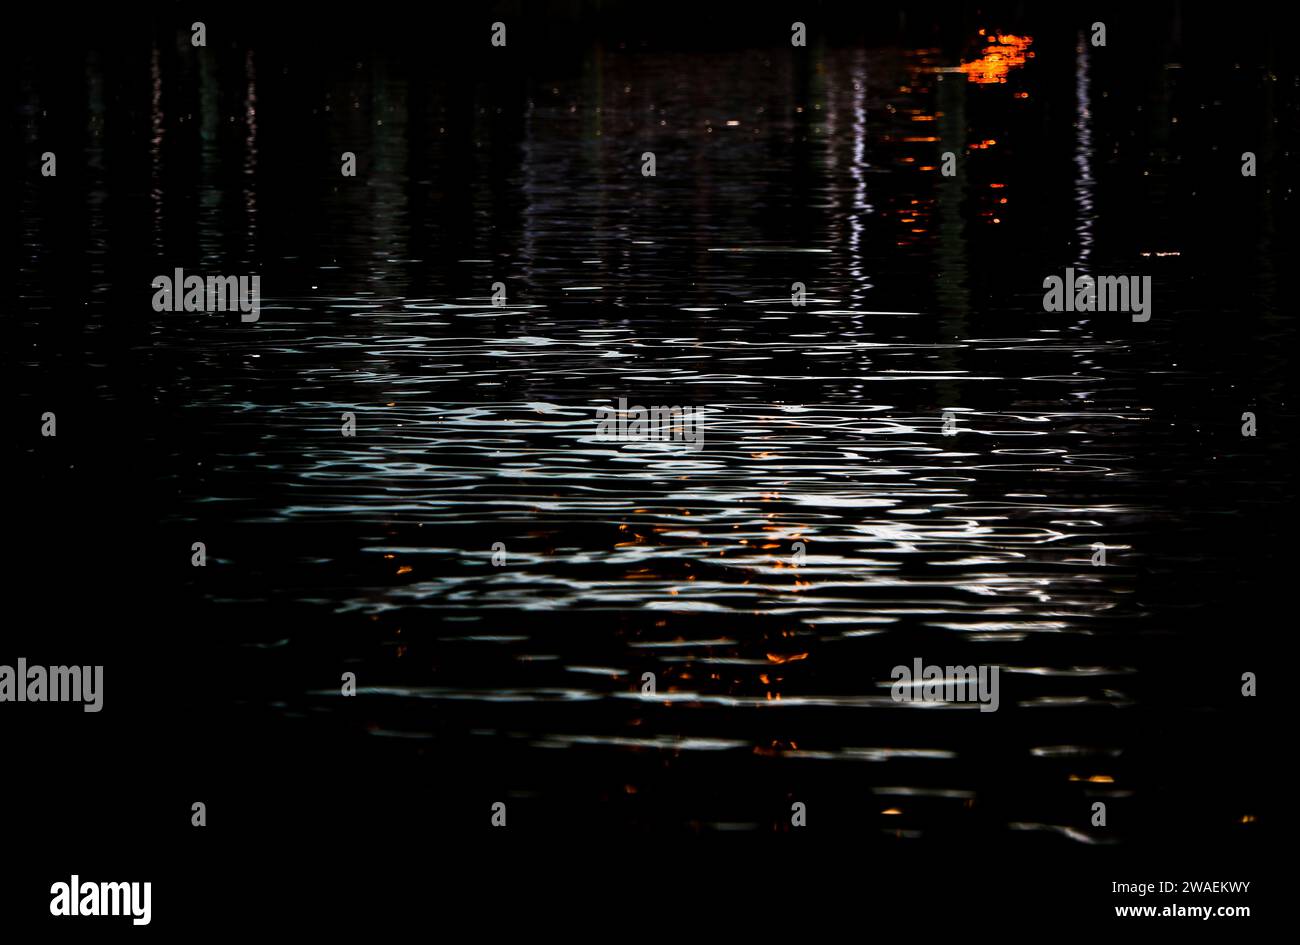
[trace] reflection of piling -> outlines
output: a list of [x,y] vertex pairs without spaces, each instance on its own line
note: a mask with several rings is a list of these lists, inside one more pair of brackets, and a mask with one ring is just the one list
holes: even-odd
[[250,260],[257,257],[257,193],[256,184],[258,160],[258,142],[256,76],[253,50],[249,49],[245,54],[245,97],[243,102],[245,123],[245,152],[243,174],[246,223],[245,238],[246,250]]
[[1092,172],[1093,147],[1092,143],[1091,86],[1089,67],[1089,47],[1083,33],[1079,33],[1076,47],[1076,142],[1074,159],[1076,170],[1075,192],[1077,241],[1074,269],[1087,274],[1093,239],[1095,183]]
[[198,230],[200,267],[218,269],[224,267],[222,214],[223,194],[221,187],[219,136],[220,132],[220,92],[217,71],[217,57],[208,55],[196,56],[198,71],[198,108],[200,119],[199,191]]
[[[408,180],[408,97],[406,79],[390,76],[387,63],[377,62],[371,67],[371,90],[372,112],[370,119],[372,172],[365,188],[373,202],[369,219],[372,260],[371,287],[382,296],[394,282],[402,282],[402,274],[396,270],[409,255],[409,237],[407,196]],[[345,150],[340,146],[331,151]]]
[[86,158],[86,181],[87,219],[91,236],[88,257],[91,284],[97,286],[105,283],[108,248],[108,229],[105,208],[108,184],[105,163],[105,128],[106,118],[105,79],[103,63],[99,52],[92,52],[87,56],[86,75],[87,97]]
[[[965,229],[964,206],[967,202],[967,183],[965,142],[967,83],[963,75],[938,75],[936,81],[939,140],[941,149],[954,151],[957,158],[954,177],[937,174],[937,255],[940,276],[935,290],[943,341],[965,337],[970,303],[968,279],[968,248]],[[938,385],[939,401],[946,406],[960,403],[961,385],[942,380]],[[958,367],[958,349],[941,347],[938,351],[939,364],[952,371]]]

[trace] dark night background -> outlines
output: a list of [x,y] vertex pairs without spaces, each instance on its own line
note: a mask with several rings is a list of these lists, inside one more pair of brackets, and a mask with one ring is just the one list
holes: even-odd
[[[4,915],[19,925],[48,918],[49,883],[68,877],[152,880],[156,934],[212,914],[195,877],[226,876],[264,905],[298,881],[301,907],[368,915],[371,892],[400,914],[428,896],[450,909],[465,891],[537,890],[606,878],[649,916],[671,911],[654,882],[732,902],[712,884],[744,875],[748,898],[816,872],[822,895],[888,911],[882,883],[938,902],[1012,878],[1034,894],[985,900],[999,924],[1044,904],[1067,904],[1069,922],[1112,913],[1111,880],[1249,879],[1265,888],[1280,765],[1293,500],[1294,174],[1298,93],[1290,13],[1174,4],[547,4],[379,9],[220,7],[18,13],[8,33],[16,212],[0,374],[9,424],[4,569],[10,592],[0,663],[104,664],[105,710],[4,704]],[[990,715],[879,705],[890,667],[921,655],[929,662],[1003,665],[1002,710]],[[644,404],[714,405],[704,453],[662,455],[591,443],[595,407],[622,396]],[[1074,266],[1154,278],[1152,321],[1044,314],[1041,279]],[[149,280],[174,270],[262,276],[262,320],[154,314]],[[948,69],[979,58],[983,30],[1031,38],[1032,57],[989,85]],[[796,536],[809,544],[806,570],[775,568]],[[679,701],[635,699],[644,670]],[[1093,21],[1107,23],[1106,48],[1077,50]],[[491,801],[509,802],[507,830],[488,826]],[[809,803],[809,828],[788,828],[793,800]],[[335,695],[344,671],[358,673],[360,698]],[[934,170],[947,149],[961,154],[957,179]],[[1105,570],[1088,564],[1093,541],[1115,549]],[[485,302],[496,280],[510,291],[504,314]],[[938,436],[944,410],[958,411],[962,434]],[[1238,695],[1243,671],[1260,674],[1259,698]],[[339,177],[339,153],[357,153],[357,178]],[[808,48],[789,47],[792,21],[808,24]],[[486,563],[494,540],[510,549],[507,569]],[[808,284],[809,308],[788,305],[793,281]],[[208,567],[190,568],[190,542],[206,542]],[[507,48],[487,43],[494,20],[508,23]],[[1259,416],[1257,438],[1239,436],[1243,410]],[[344,410],[358,413],[358,437],[338,434]],[[1107,802],[1109,827],[1088,825],[1096,799]],[[208,827],[190,827],[192,801],[207,803]],[[207,48],[189,46],[192,21],[207,24]],[[39,176],[45,150],[58,154],[57,178]],[[57,413],[58,437],[39,436],[45,410]],[[1239,174],[1246,150],[1259,155],[1258,177]],[[657,153],[657,177],[638,173],[645,150]]]

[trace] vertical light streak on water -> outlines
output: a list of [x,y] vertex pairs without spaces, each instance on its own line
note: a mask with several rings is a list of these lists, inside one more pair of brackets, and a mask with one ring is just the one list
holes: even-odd
[[245,123],[244,200],[247,217],[246,241],[248,259],[256,258],[256,215],[257,211],[256,180],[258,150],[257,145],[257,112],[256,77],[253,52],[250,48],[246,53],[245,62],[246,91],[244,104],[245,114]]
[[201,256],[204,266],[218,271],[222,264],[222,224],[221,208],[223,192],[220,182],[220,155],[219,146],[220,112],[219,105],[220,91],[215,58],[202,56],[199,60],[199,96],[201,144],[200,163],[199,235]]
[[1076,228],[1078,238],[1075,270],[1081,274],[1087,271],[1093,240],[1095,182],[1092,173],[1092,134],[1089,87],[1090,83],[1087,47],[1083,35],[1079,34],[1076,49],[1076,142],[1074,159],[1077,169],[1075,186]]
[[101,60],[97,53],[87,59],[86,74],[89,118],[87,128],[87,172],[90,185],[87,191],[88,216],[90,227],[89,251],[92,292],[100,292],[106,288],[105,258],[107,250],[107,230],[104,205],[107,199],[107,186],[103,144],[106,118],[105,86]]
[[[838,82],[831,81],[826,84],[826,97],[827,101],[825,147],[823,158],[825,165],[825,178],[829,182],[838,180],[839,161],[837,148],[841,102],[838,92]],[[832,245],[839,246],[842,236],[838,211],[841,205],[840,193],[837,187],[828,183],[825,189],[825,205],[828,234]],[[840,61],[837,57],[828,68],[838,77],[840,67]]]
[[534,155],[536,137],[540,131],[535,102],[530,98],[525,107],[522,139],[520,146],[523,155],[519,178],[525,206],[521,214],[521,242],[517,253],[518,265],[526,283],[531,285],[535,277],[534,264],[541,251],[538,239],[542,221],[540,210],[540,177]]
[[853,190],[852,205],[848,216],[849,236],[849,271],[854,284],[853,296],[856,302],[863,300],[867,291],[872,287],[865,272],[861,247],[863,230],[863,217],[873,212],[873,208],[867,199],[866,172],[868,165],[865,157],[866,147],[866,87],[865,52],[860,50],[856,53],[852,74],[853,87],[852,156],[850,167]]
[[154,251],[156,256],[163,256],[163,231],[162,224],[163,216],[161,174],[161,151],[164,135],[164,115],[162,109],[162,89],[160,55],[158,47],[154,44],[151,54],[151,137],[150,146],[152,225]]
[[371,147],[375,169],[374,180],[370,187],[372,213],[369,229],[371,256],[369,281],[373,291],[390,294],[400,281],[401,269],[410,253],[407,197],[409,177],[406,101],[410,100],[405,82],[392,76],[386,64],[377,63],[372,73]]

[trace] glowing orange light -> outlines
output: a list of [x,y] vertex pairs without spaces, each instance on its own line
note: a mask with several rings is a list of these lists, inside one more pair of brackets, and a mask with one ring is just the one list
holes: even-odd
[[781,664],[789,662],[807,659],[809,655],[807,652],[786,656],[770,653],[766,654],[768,660],[774,663]]
[[[988,44],[979,59],[961,63],[960,70],[972,82],[979,84],[996,84],[1005,83],[1011,70],[1024,65],[1027,59],[1033,57],[1033,52],[1027,52],[1033,37],[1010,34],[999,34],[987,37]],[[985,36],[985,30],[980,30],[978,35]]]

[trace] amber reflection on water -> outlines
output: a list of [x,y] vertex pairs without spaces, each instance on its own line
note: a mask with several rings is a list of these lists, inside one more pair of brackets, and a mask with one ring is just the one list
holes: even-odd
[[[1012,70],[1024,66],[1034,55],[1029,48],[1033,42],[1033,37],[1008,34],[991,34],[986,36],[987,45],[978,59],[961,63],[960,70],[972,82],[979,84],[1004,84]],[[980,35],[985,37],[985,31],[981,30]]]

